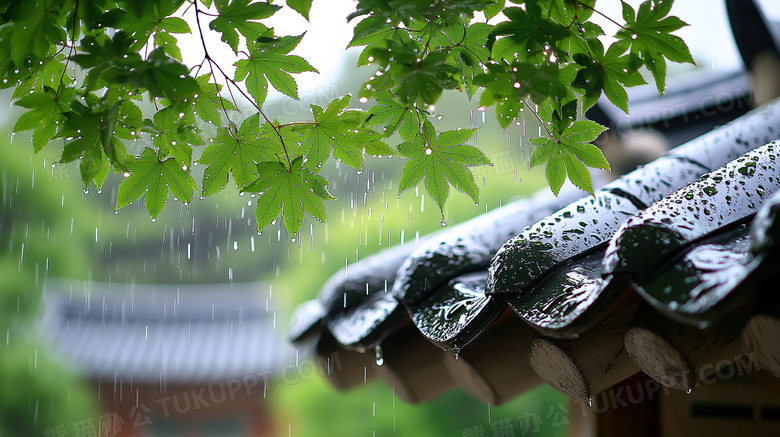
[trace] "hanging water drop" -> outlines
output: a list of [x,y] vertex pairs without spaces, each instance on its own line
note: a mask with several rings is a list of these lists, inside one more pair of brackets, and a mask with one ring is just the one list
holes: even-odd
[[383,351],[381,345],[376,345],[375,348],[376,365],[378,366],[382,366],[384,362],[383,353]]

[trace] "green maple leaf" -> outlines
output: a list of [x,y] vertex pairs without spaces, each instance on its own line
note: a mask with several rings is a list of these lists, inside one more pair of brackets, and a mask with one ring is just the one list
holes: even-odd
[[[542,16],[541,6],[534,2],[527,2],[525,10],[517,7],[504,8],[503,12],[509,20],[498,24],[492,29],[489,35],[487,47],[490,48],[495,59],[517,60],[535,60],[539,55],[544,53],[548,50],[552,50],[558,58],[563,58],[566,54],[554,44],[569,35],[568,29],[562,25],[549,20]],[[496,40],[499,35],[503,37]]]
[[85,36],[81,42],[83,52],[72,56],[73,60],[85,69],[89,69],[85,79],[86,90],[94,90],[105,86],[114,87],[128,87],[131,92],[133,88],[146,89],[152,96],[170,99],[177,98],[191,98],[198,90],[197,81],[188,74],[190,69],[166,54],[166,47],[159,47],[152,51],[144,61],[132,48],[132,36],[120,30],[111,39],[103,34]]
[[257,135],[260,126],[259,113],[244,120],[239,130],[220,127],[214,141],[206,148],[198,162],[202,164],[208,165],[204,173],[202,192],[203,196],[209,196],[222,190],[228,181],[229,174],[232,174],[237,187],[239,190],[258,178],[257,164],[275,157]]
[[465,141],[472,137],[476,129],[459,129],[442,132],[427,144],[407,142],[400,144],[398,148],[402,155],[408,159],[405,163],[401,174],[399,186],[399,194],[415,186],[423,177],[426,189],[432,198],[442,210],[449,195],[449,185],[468,195],[475,203],[479,203],[479,191],[472,174],[468,167],[478,165],[490,164],[489,159],[476,147],[464,144]]
[[[541,9],[541,15],[551,20],[564,26],[570,26],[576,22],[576,24],[585,24],[587,19],[592,15],[595,0],[579,0],[575,1],[569,0],[545,0],[536,2]],[[520,3],[520,1],[512,1],[515,3]]]
[[299,156],[293,160],[289,169],[286,164],[278,161],[257,163],[259,178],[242,191],[259,193],[256,199],[257,203],[256,218],[259,230],[272,223],[281,214],[285,226],[291,235],[295,235],[300,229],[307,213],[323,223],[326,219],[324,200],[336,199],[327,190],[328,182],[321,176],[312,171],[306,170],[303,165],[303,157]]
[[303,35],[298,36],[282,37],[274,39],[269,42],[255,42],[249,43],[250,53],[249,59],[240,60],[235,63],[236,68],[235,79],[240,82],[246,79],[246,88],[259,106],[265,101],[269,81],[278,91],[298,100],[297,85],[293,77],[288,73],[317,72],[306,60],[296,55],[286,55],[300,43]]
[[81,159],[80,166],[80,171],[85,189],[92,183],[100,190],[108,173],[108,160],[101,149],[100,130],[96,128],[101,122],[99,114],[94,114],[84,111],[83,113],[69,112],[65,114],[65,126],[60,133],[67,141],[62,152],[60,163],[66,163]]
[[203,120],[215,125],[220,125],[222,121],[220,114],[220,110],[231,110],[235,108],[231,102],[219,95],[223,85],[208,83],[211,77],[210,73],[197,78],[197,83],[200,89],[200,91],[194,99],[194,107],[196,115]]
[[460,71],[459,78],[462,86],[471,98],[477,89],[471,80],[475,75],[483,73],[483,64],[487,64],[490,58],[490,51],[486,47],[488,36],[493,26],[483,23],[475,23],[470,25],[460,16],[456,22],[446,23],[433,34],[431,44],[435,46],[441,46],[440,50],[449,53],[448,63],[453,65]]
[[589,143],[596,139],[606,128],[594,122],[587,120],[581,120],[573,123],[562,132],[559,138],[534,138],[529,141],[539,146],[532,152],[531,167],[546,163],[546,176],[553,193],[557,196],[567,176],[572,183],[579,188],[589,193],[593,193],[591,177],[587,167],[609,170],[609,165],[599,148]]
[[366,127],[365,122],[369,115],[365,111],[346,108],[352,96],[348,95],[332,100],[325,110],[315,104],[310,105],[314,116],[314,122],[310,124],[302,124],[294,126],[294,130],[301,136],[299,151],[307,156],[309,160],[306,164],[307,168],[319,167],[328,157],[332,153],[335,158],[356,169],[361,169],[363,165],[363,152],[375,155],[391,156],[397,153],[382,141],[381,135]]
[[575,77],[576,69],[572,64],[561,68],[556,64],[544,64],[540,65],[523,62],[515,62],[510,64],[504,61],[500,63],[492,63],[487,65],[488,73],[475,76],[473,82],[486,88],[480,97],[480,106],[497,105],[497,117],[502,128],[506,128],[518,114],[524,98],[529,97],[537,103],[549,98],[555,97],[561,100],[568,97],[567,83]]
[[[140,88],[146,88],[151,95],[170,99],[177,98],[190,98],[199,91],[196,80],[190,76],[188,68],[165,54],[165,48],[157,48],[149,54],[147,61],[136,65],[129,69],[126,81]],[[120,83],[122,76],[118,76]]]
[[288,6],[303,16],[307,20],[309,20],[309,14],[312,2],[312,0],[286,0],[287,6]]
[[105,25],[122,29],[126,32],[133,35],[139,41],[147,41],[152,32],[165,33],[191,33],[191,30],[186,21],[178,17],[170,17],[175,11],[174,6],[174,2],[160,2],[157,4],[147,4],[143,9],[139,15],[130,13],[126,13],[117,19],[116,26],[112,23],[102,23]]
[[140,198],[145,194],[145,205],[152,218],[156,218],[167,202],[169,192],[173,194],[174,198],[179,199],[186,203],[192,200],[193,191],[198,189],[194,180],[176,159],[171,158],[160,160],[156,152],[150,148],[145,148],[141,155],[135,158],[131,158],[127,163],[129,174],[119,186],[117,193],[117,209],[123,207]]
[[64,163],[81,159],[80,168],[83,183],[86,189],[91,182],[100,190],[110,170],[109,162],[118,170],[126,170],[125,163],[127,156],[124,144],[113,134],[117,119],[119,104],[112,105],[98,112],[92,112],[92,109],[99,106],[96,99],[93,95],[87,102],[92,104],[88,106],[77,103],[72,103],[70,112],[64,113],[65,121],[57,135],[65,138],[66,142],[59,162]]
[[603,91],[609,100],[619,108],[628,114],[628,96],[624,87],[638,86],[646,83],[638,71],[642,61],[634,54],[623,55],[625,48],[617,44],[612,44],[605,55],[603,46],[598,39],[588,39],[591,55],[595,58],[579,53],[573,56],[573,60],[584,67],[577,72],[576,78],[571,84],[584,92],[583,99],[584,110],[593,106],[599,98]]
[[[425,106],[436,102],[442,93],[444,89],[453,89],[458,84],[452,75],[458,71],[451,65],[447,64],[448,53],[430,52],[419,62],[413,62],[401,64],[395,64],[391,67],[390,74],[398,85],[393,89],[397,96],[403,101],[411,103],[415,102],[420,106]],[[384,74],[381,78],[388,77]]]
[[195,127],[184,118],[185,113],[180,113],[172,107],[168,107],[161,110],[154,115],[154,122],[151,126],[153,130],[153,143],[160,151],[161,156],[166,157],[172,156],[176,158],[182,166],[190,167],[192,160],[192,145],[203,145],[202,139],[195,130]]
[[177,44],[177,39],[172,35],[168,33],[164,32],[156,32],[154,38],[155,46],[162,49],[165,54],[179,61],[182,61],[181,51]]
[[[45,87],[60,89],[60,94],[65,92],[59,88],[66,88],[73,84],[73,79],[65,71],[65,62],[67,58],[64,54],[57,54],[42,61],[32,62],[28,59],[25,63],[25,68],[19,69],[14,68],[13,62],[10,58],[10,47],[3,47],[0,43],[0,60],[0,74],[0,89],[13,87],[12,100],[19,99],[27,95],[38,92]],[[5,41],[3,31],[10,28],[6,27],[0,30],[0,41]]]
[[18,68],[22,68],[24,61],[28,55],[33,55],[35,59],[42,59],[46,57],[51,45],[63,42],[67,40],[65,32],[58,22],[60,12],[56,3],[52,2],[51,4],[44,4],[28,5],[20,11],[20,15],[12,26],[10,39],[7,43],[10,47],[11,59]]
[[408,38],[408,34],[404,31],[398,29],[387,25],[385,18],[381,15],[370,15],[362,20],[355,26],[353,38],[350,42],[347,47],[366,46],[358,57],[357,64],[358,67],[367,65],[371,63],[371,53],[378,51],[387,49],[387,42],[392,41],[403,42],[404,37]]
[[219,14],[208,26],[212,29],[222,33],[222,41],[226,42],[237,54],[239,39],[239,33],[249,40],[253,40],[268,33],[270,29],[261,23],[252,20],[267,18],[273,15],[280,7],[269,3],[261,2],[251,2],[251,0],[215,0],[214,3]]
[[64,118],[62,114],[68,111],[67,103],[73,96],[73,89],[69,87],[63,87],[59,96],[54,89],[44,86],[42,91],[28,94],[16,101],[15,105],[30,109],[19,117],[14,127],[15,132],[33,130],[33,146],[36,153],[42,149],[55,135],[56,131],[55,120],[60,120]]
[[673,4],[673,0],[647,0],[641,4],[636,14],[631,6],[623,2],[623,17],[626,22],[626,27],[619,30],[616,35],[619,44],[625,49],[630,48],[631,53],[639,56],[653,75],[659,93],[664,94],[666,73],[666,59],[674,62],[695,64],[688,48],[684,40],[670,33],[688,25],[675,16],[667,16]]
[[503,10],[505,5],[505,0],[497,0],[494,4],[485,8],[484,12],[487,19],[493,18],[495,16]]
[[405,124],[411,124],[418,125],[415,116],[415,111],[418,111],[415,107],[398,102],[389,91],[384,91],[377,93],[374,97],[376,103],[369,108],[369,115],[366,122],[372,125],[383,126],[385,136],[388,137],[398,130]]

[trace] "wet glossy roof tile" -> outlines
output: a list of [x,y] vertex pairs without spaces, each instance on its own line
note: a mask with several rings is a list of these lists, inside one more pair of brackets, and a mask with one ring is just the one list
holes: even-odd
[[428,298],[409,308],[410,315],[416,327],[424,337],[444,350],[457,352],[477,336],[500,316],[506,307],[506,305],[484,294],[487,271],[483,271],[462,275],[450,282]]
[[519,235],[505,242],[491,262],[486,289],[487,295],[525,295],[536,282],[570,258],[595,248],[608,240],[620,224],[637,212],[642,205],[637,205],[630,199],[602,189],[594,195],[576,201],[533,225]]
[[576,338],[585,332],[595,324],[616,309],[637,298],[627,280],[610,276],[602,278],[601,271],[603,251],[594,251],[585,255],[570,259],[540,281],[525,296],[504,296],[504,299],[520,318],[533,326],[538,331],[553,338]]
[[407,306],[413,306],[429,296],[450,280],[465,272],[485,269],[498,248],[508,239],[520,232],[527,226],[555,211],[575,200],[583,197],[585,193],[567,184],[558,196],[554,196],[549,190],[543,190],[530,198],[516,201],[490,211],[444,232],[420,245],[402,265],[398,271],[392,293]]
[[703,177],[694,184],[683,188],[635,215],[620,228],[607,249],[604,261],[604,273],[609,274],[617,273],[644,276],[684,246],[718,229],[741,221],[754,214],[765,200],[780,187],[780,169],[777,164],[777,147],[773,142],[746,154]]
[[399,302],[389,293],[381,291],[371,294],[358,305],[352,307],[347,310],[328,317],[326,324],[335,339],[348,348],[363,351],[373,348],[400,326],[401,321],[406,318],[406,313],[401,310]]
[[777,212],[780,208],[780,194],[776,194],[767,200],[757,215],[735,226],[720,228],[688,247],[660,269],[650,278],[632,277],[635,287],[645,300],[657,310],[678,321],[706,326],[742,305],[744,301],[760,291],[755,289],[755,285],[777,270],[777,242],[767,235],[779,232],[780,223],[777,219]]

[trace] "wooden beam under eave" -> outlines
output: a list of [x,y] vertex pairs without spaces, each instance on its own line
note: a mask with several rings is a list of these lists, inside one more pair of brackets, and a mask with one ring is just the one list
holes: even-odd
[[625,347],[630,357],[643,371],[662,384],[671,388],[688,391],[700,384],[704,379],[726,366],[733,364],[744,355],[740,334],[745,324],[750,304],[724,317],[709,327],[702,330],[695,326],[679,323],[660,314],[644,303],[638,311],[625,335]]
[[597,324],[577,339],[569,340],[555,339],[536,334],[531,341],[529,356],[530,365],[541,378],[558,390],[575,400],[589,401],[593,396],[626,379],[639,371],[626,352],[623,343],[623,336],[639,303],[634,303],[615,312]]
[[388,337],[381,345],[382,365],[376,367],[379,374],[400,398],[409,403],[414,404],[433,400],[455,387],[455,382],[447,371],[444,365],[445,352],[424,338],[413,325],[409,325]]
[[316,349],[316,354],[319,368],[331,385],[338,390],[343,391],[367,382],[377,376],[377,372],[374,355],[369,353],[362,353],[345,348],[333,338],[329,332],[325,331],[317,342]]
[[456,383],[476,398],[489,405],[500,405],[543,383],[530,366],[528,354],[531,337],[535,331],[532,327],[517,317],[512,310],[507,310],[500,318],[457,354],[447,354],[445,366]]
[[751,361],[755,360],[762,370],[768,371],[780,379],[780,299],[775,292],[767,295],[758,302],[755,312],[750,318],[741,332],[741,338],[745,354]]

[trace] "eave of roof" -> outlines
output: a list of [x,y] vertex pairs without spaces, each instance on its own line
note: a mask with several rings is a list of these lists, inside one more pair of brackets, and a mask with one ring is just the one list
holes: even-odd
[[[512,212],[513,226],[523,231],[500,247],[497,243],[507,229],[503,224],[493,226],[492,217],[499,223],[508,223],[506,212],[486,214],[473,222],[442,233],[417,247],[388,281],[393,283],[391,294],[399,304],[373,319],[369,329],[360,329],[361,349],[403,341],[399,330],[409,316],[420,335],[442,349],[466,355],[471,347],[479,348],[484,333],[492,329],[508,304],[535,334],[531,350],[573,350],[605,326],[616,327],[609,343],[621,352],[626,327],[642,297],[642,308],[655,305],[674,320],[686,319],[698,329],[717,321],[721,307],[727,313],[747,300],[734,298],[744,292],[758,267],[771,265],[760,260],[774,258],[774,247],[755,241],[750,244],[766,249],[745,253],[744,231],[735,226],[747,224],[779,182],[771,144],[740,159],[740,155],[773,140],[780,128],[780,100],[770,105],[672,150],[660,159],[600,189],[595,196],[583,198],[536,222],[520,209]],[[604,258],[605,248],[619,259],[633,247],[627,236],[646,211],[661,210],[672,204],[694,208],[690,197],[706,200],[711,217],[714,208],[709,197],[718,197],[718,203],[741,202],[704,231],[694,232],[672,252],[663,242],[653,247],[653,257],[670,263],[644,262],[642,250],[631,258],[634,269],[614,269]],[[714,244],[719,244],[731,263],[723,264],[743,270],[745,281],[730,281],[730,291],[722,284],[700,292],[701,300],[689,299],[690,305],[671,305],[656,295],[664,290],[664,275],[674,274],[675,262],[690,264]],[[368,288],[367,298],[352,308],[352,315],[327,313],[322,320],[363,320],[373,304],[388,301],[386,288]],[[713,185],[718,192],[732,176],[736,182],[749,177],[760,193],[729,199],[712,192]],[[590,396],[602,386],[591,385],[586,374],[577,374],[587,389],[566,392],[573,396]],[[619,380],[640,369],[624,354],[620,360],[626,366],[612,375]],[[489,400],[501,397],[481,383],[480,398]],[[776,206],[769,202],[769,211],[758,215],[767,223],[776,216]],[[487,265],[485,257],[496,250],[485,284],[482,279]],[[453,368],[445,358],[444,364],[432,362],[428,365],[443,371]],[[566,356],[579,371],[587,364]],[[708,170],[716,170],[705,178],[686,188]],[[776,232],[774,225],[752,226]],[[382,324],[389,314],[399,322]],[[708,218],[701,205],[698,220]],[[740,172],[746,165],[757,173]],[[522,207],[544,209],[528,202]],[[338,284],[328,292],[337,297]],[[470,380],[459,380],[458,385],[467,386]],[[717,169],[735,159],[728,167]],[[408,329],[403,330],[408,342]]]

